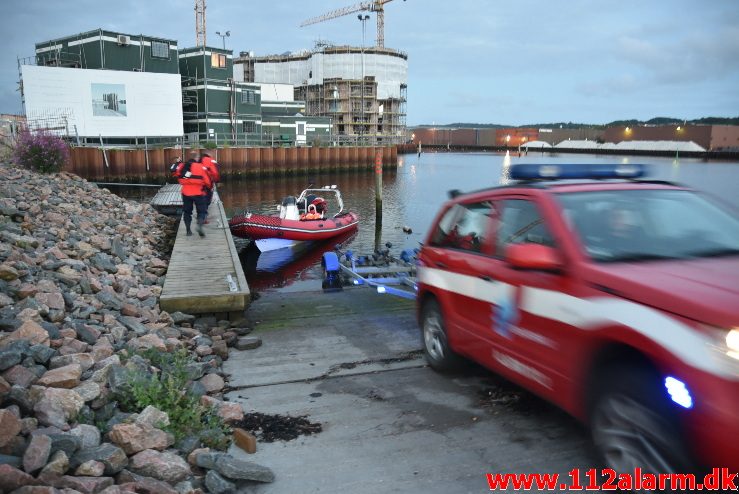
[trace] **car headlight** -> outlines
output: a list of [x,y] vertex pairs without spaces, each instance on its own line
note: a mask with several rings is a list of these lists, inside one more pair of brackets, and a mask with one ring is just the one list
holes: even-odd
[[734,359],[739,360],[739,328],[732,329],[726,334],[725,341],[728,356]]

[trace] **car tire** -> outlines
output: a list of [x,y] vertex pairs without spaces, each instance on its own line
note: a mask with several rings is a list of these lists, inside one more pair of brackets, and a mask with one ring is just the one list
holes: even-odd
[[449,372],[458,369],[462,362],[461,357],[454,353],[449,346],[444,320],[441,310],[437,301],[432,298],[424,303],[422,310],[421,325],[421,330],[425,357],[430,367],[439,372]]
[[604,372],[596,385],[602,389],[594,397],[590,411],[590,426],[593,443],[603,464],[619,473],[633,473],[638,466],[646,473],[684,473],[696,470],[682,438],[678,406],[669,399],[665,388],[658,373],[645,368],[619,366]]

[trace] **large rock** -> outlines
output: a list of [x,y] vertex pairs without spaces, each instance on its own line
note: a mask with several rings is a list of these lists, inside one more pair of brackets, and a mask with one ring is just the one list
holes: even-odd
[[76,468],[83,463],[90,460],[94,460],[102,462],[105,466],[105,475],[113,475],[119,472],[128,465],[128,458],[122,449],[109,443],[104,443],[97,447],[80,450],[72,459],[71,466]]
[[67,416],[61,404],[55,401],[43,398],[33,406],[33,410],[39,423],[46,426],[56,427],[62,429],[67,427]]
[[118,424],[113,426],[109,434],[110,440],[121,447],[125,451],[127,455],[132,455],[139,452],[152,449],[159,450],[163,450],[174,443],[174,437],[170,434],[158,429],[136,424]]
[[212,494],[226,494],[235,492],[235,484],[226,480],[215,471],[213,470],[209,470],[205,477],[205,485]]
[[3,371],[12,367],[18,364],[22,361],[23,357],[22,352],[16,350],[7,349],[0,351],[0,371]]
[[18,469],[6,464],[0,465],[0,492],[5,492],[9,493],[26,485],[32,485],[37,482],[32,476]]
[[149,404],[143,411],[139,413],[135,421],[137,425],[144,426],[155,427],[155,428],[167,426],[170,422],[168,414]]
[[119,316],[118,321],[130,330],[134,331],[138,336],[144,336],[149,332],[149,328],[142,324],[138,319],[128,316]]
[[49,347],[49,334],[43,327],[33,320],[27,320],[17,329],[0,342],[0,347],[5,347],[13,341],[24,339],[29,341],[31,345],[41,344]]
[[79,412],[84,405],[85,401],[79,393],[72,389],[60,388],[50,388],[32,387],[32,393],[39,393],[41,396],[40,401],[46,400],[59,404],[64,412],[66,421],[73,421],[77,416]]
[[143,492],[161,494],[179,494],[172,486],[165,482],[154,478],[140,475],[124,469],[117,475],[116,480],[118,484],[126,484],[135,486],[136,492]]
[[19,277],[19,273],[16,269],[11,266],[7,264],[0,264],[0,279],[7,281],[13,281]]
[[208,393],[211,393],[221,391],[225,385],[223,378],[217,374],[212,373],[204,376],[199,381],[205,388]]
[[97,494],[114,484],[114,479],[110,477],[96,477],[74,476],[65,475],[54,479],[48,479],[49,483],[55,487],[62,489],[73,489],[83,494]]
[[39,470],[46,465],[50,455],[52,442],[50,436],[39,434],[31,437],[31,440],[23,456],[23,469],[28,473],[33,473]]
[[84,372],[93,366],[95,362],[92,355],[88,353],[74,353],[72,354],[64,355],[51,358],[49,365],[50,369],[55,369],[69,365],[76,364],[80,365],[82,372]]
[[251,462],[235,459],[231,455],[222,453],[200,453],[195,458],[197,465],[203,468],[215,470],[222,475],[231,479],[246,480],[251,480],[263,482],[274,482],[274,474],[271,469]]
[[65,366],[47,371],[38,381],[37,384],[45,386],[63,388],[73,388],[79,385],[82,372],[82,367],[78,364],[70,364]]
[[81,385],[74,388],[74,391],[78,393],[82,398],[84,402],[89,402],[94,400],[101,395],[101,387],[97,382],[90,380],[87,381],[84,381]]
[[101,462],[94,460],[90,460],[83,463],[76,469],[75,474],[77,476],[83,476],[100,477],[104,474],[105,465]]
[[38,303],[48,306],[50,309],[63,310],[65,309],[65,304],[64,299],[61,293],[57,292],[55,293],[37,293],[34,297]]
[[69,467],[69,462],[68,455],[64,451],[60,450],[52,454],[51,459],[47,465],[42,470],[41,475],[46,476],[60,476],[66,473]]
[[20,433],[22,426],[21,420],[8,409],[0,409],[0,447],[2,447],[9,443],[12,439]]
[[20,365],[16,365],[4,372],[3,374],[3,378],[12,385],[16,385],[25,388],[29,387],[33,382],[37,381],[38,377],[37,375],[27,368]]
[[189,465],[179,456],[171,452],[160,452],[153,450],[145,450],[132,457],[129,469],[135,473],[153,478],[174,484],[182,480],[192,474]]
[[85,424],[80,424],[70,430],[68,434],[80,438],[81,449],[88,449],[100,446],[101,436],[100,430],[96,426]]

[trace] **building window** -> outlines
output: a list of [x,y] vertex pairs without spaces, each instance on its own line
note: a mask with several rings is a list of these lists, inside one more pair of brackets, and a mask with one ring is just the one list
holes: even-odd
[[244,89],[241,93],[241,103],[250,104],[255,104],[256,102],[256,94],[254,90],[248,90]]
[[169,52],[170,48],[168,42],[158,41],[151,41],[151,57],[156,58],[169,59]]
[[257,131],[256,126],[256,122],[252,121],[245,121],[243,126],[245,134],[246,133],[256,133]]
[[225,68],[226,66],[226,55],[217,53],[212,53],[211,58],[211,64],[213,68]]

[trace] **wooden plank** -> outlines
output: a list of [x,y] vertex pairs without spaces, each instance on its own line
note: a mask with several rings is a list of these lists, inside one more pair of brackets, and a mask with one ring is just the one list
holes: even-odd
[[[184,222],[180,222],[162,293],[160,297],[160,307],[169,312],[180,311],[188,313],[235,312],[243,311],[247,306],[250,299],[250,293],[237,251],[233,243],[224,209],[216,191],[209,209],[209,224],[204,225],[205,237],[201,238],[196,234],[192,236],[186,236]],[[178,184],[167,184],[155,198],[159,205],[174,195],[181,206],[180,188]],[[237,291],[231,291],[227,278],[229,273]]]

